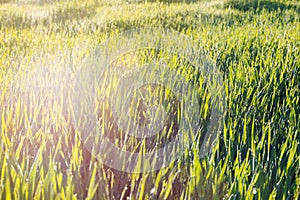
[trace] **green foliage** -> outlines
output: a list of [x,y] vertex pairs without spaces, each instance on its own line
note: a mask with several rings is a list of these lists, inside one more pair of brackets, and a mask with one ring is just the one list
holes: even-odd
[[[137,199],[298,199],[300,194],[300,34],[299,1],[195,1],[187,3],[169,3],[165,1],[131,2],[121,1],[65,1],[38,5],[32,4],[19,6],[13,3],[0,5],[0,178],[0,199],[118,199],[128,197]],[[134,28],[152,26],[174,29],[193,37],[196,43],[204,49],[222,72],[224,76],[228,110],[225,117],[224,127],[210,156],[199,159],[197,146],[193,148],[178,161],[165,168],[152,173],[138,174],[131,174],[111,169],[94,159],[83,145],[72,123],[72,106],[70,97],[75,90],[72,86],[72,82],[84,59],[109,35]]]

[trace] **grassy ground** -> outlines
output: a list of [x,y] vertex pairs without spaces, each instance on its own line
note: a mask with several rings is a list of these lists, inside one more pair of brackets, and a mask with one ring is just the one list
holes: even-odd
[[[1,199],[113,199],[127,198],[138,199],[298,199],[300,195],[300,30],[300,3],[296,1],[238,1],[234,0],[214,1],[137,1],[124,0],[108,1],[87,1],[23,2],[0,0],[0,157],[0,193]],[[186,154],[177,163],[152,173],[132,174],[118,171],[107,167],[93,158],[83,145],[72,123],[72,109],[70,97],[75,90],[72,83],[84,60],[103,41],[108,37],[133,28],[150,26],[161,27],[179,31],[193,37],[194,41],[205,50],[223,74],[227,101],[227,110],[222,131],[210,156],[200,159],[194,155]]]

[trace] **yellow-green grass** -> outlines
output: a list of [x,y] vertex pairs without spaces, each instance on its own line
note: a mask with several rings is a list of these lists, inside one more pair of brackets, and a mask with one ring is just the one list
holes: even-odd
[[[0,189],[1,199],[84,199],[118,199],[128,197],[135,199],[275,199],[297,199],[300,195],[300,101],[300,21],[299,14],[300,4],[296,1],[228,1],[198,1],[186,3],[160,1],[150,2],[120,1],[69,1],[39,4],[27,3],[10,3],[0,4],[0,120],[1,124],[0,149]],[[214,148],[209,156],[199,159],[196,147],[185,153],[179,161],[153,173],[133,174],[122,172],[109,168],[91,156],[80,139],[78,130],[74,128],[73,119],[72,94],[77,91],[73,84],[77,74],[84,63],[84,59],[90,55],[100,43],[110,36],[133,28],[150,26],[162,27],[179,31],[193,37],[195,43],[204,49],[223,74],[227,103],[227,110],[222,130]]]

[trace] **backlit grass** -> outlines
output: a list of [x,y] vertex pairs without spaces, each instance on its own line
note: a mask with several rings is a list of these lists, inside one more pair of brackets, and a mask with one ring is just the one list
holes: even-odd
[[[1,199],[182,199],[298,199],[300,194],[300,100],[300,21],[299,14],[300,4],[296,1],[190,1],[185,3],[167,1],[83,1],[60,1],[40,3],[17,3],[13,1],[0,4],[0,74],[0,189]],[[158,171],[138,174],[125,173],[105,166],[91,155],[80,138],[80,133],[74,125],[74,114],[72,96],[80,91],[74,86],[77,74],[85,64],[85,59],[89,57],[99,45],[109,37],[130,29],[150,26],[165,28],[181,32],[193,38],[194,43],[203,49],[221,72],[223,76],[227,108],[219,137],[211,154],[203,158],[199,158],[199,148],[195,146],[188,151],[177,161]],[[199,120],[205,120],[200,115]]]

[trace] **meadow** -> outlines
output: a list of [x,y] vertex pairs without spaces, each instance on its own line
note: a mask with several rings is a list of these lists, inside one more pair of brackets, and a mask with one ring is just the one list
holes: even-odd
[[[59,0],[55,1],[45,0],[0,0],[0,195],[0,199],[300,199],[300,3],[296,0],[219,0],[213,1],[181,0]],[[74,84],[86,62],[100,45],[109,38],[129,30],[149,27],[157,29],[170,29],[186,35],[202,50],[222,74],[226,108],[220,125],[221,129],[210,153],[199,158],[199,146],[193,146],[182,154],[179,159],[157,170],[143,173],[130,173],[112,168],[95,158],[82,140],[81,133],[74,125],[74,93],[80,96],[86,92]],[[211,105],[202,91],[202,104],[204,111]],[[186,77],[193,79],[197,76],[192,73]],[[208,116],[199,114],[199,121]],[[134,140],[130,148],[136,149]],[[143,145],[136,148],[143,152]],[[201,90],[199,85],[195,84],[194,88]],[[153,94],[158,91],[147,88]],[[137,63],[146,61],[137,59]],[[189,72],[183,67],[183,73]]]

